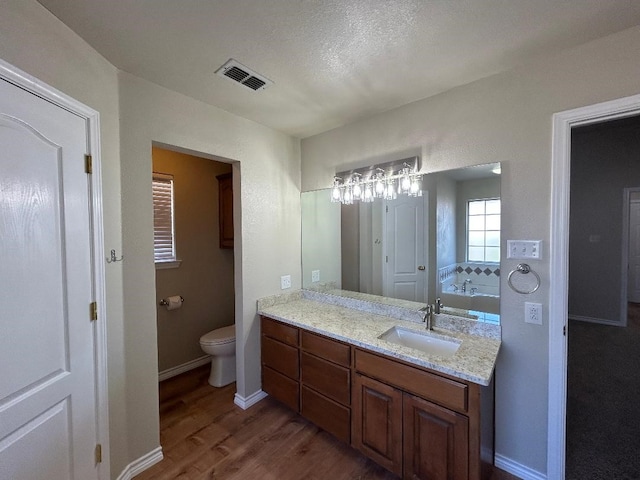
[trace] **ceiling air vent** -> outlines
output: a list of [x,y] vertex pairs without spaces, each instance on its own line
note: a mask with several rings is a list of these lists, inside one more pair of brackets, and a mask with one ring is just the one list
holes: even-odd
[[262,90],[273,84],[270,80],[246,67],[233,59],[230,59],[214,73],[220,76],[226,77],[247,87],[255,91]]

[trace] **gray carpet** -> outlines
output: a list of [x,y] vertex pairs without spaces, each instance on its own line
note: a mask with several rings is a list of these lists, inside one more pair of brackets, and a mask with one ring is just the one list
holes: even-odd
[[640,480],[640,304],[629,304],[629,326],[625,328],[571,321],[569,327],[566,480]]

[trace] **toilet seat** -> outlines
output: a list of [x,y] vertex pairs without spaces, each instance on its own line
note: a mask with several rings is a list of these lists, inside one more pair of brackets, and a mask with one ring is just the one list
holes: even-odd
[[200,345],[221,345],[230,343],[235,342],[235,325],[231,325],[229,326],[223,327],[212,331],[204,335],[200,339]]

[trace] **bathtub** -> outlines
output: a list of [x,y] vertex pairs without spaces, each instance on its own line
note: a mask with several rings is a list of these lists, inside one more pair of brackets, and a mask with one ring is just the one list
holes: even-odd
[[483,292],[481,287],[474,287],[473,294],[469,286],[467,292],[462,292],[460,288],[458,291],[442,291],[440,297],[443,304],[445,306],[467,310],[473,310],[490,313],[500,314],[500,296],[488,291]]

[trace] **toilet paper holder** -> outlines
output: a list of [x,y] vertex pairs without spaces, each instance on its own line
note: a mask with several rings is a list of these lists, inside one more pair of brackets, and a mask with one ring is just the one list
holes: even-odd
[[[161,301],[159,303],[160,306],[168,306],[169,304],[168,300],[166,299],[161,299]],[[180,298],[180,299],[182,303],[184,303],[184,299],[181,295]]]

